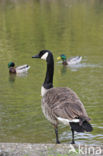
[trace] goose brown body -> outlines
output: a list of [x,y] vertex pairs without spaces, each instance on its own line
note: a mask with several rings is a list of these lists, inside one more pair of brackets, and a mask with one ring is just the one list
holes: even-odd
[[70,120],[76,119],[80,119],[81,120],[80,125],[82,121],[81,118],[87,119],[85,120],[89,121],[90,120],[87,114],[83,104],[82,103],[76,93],[69,88],[63,88],[59,87],[61,88],[55,88],[49,89],[45,95],[43,96],[42,101],[42,109],[45,116],[52,124],[57,125],[58,125],[58,117],[59,117]]

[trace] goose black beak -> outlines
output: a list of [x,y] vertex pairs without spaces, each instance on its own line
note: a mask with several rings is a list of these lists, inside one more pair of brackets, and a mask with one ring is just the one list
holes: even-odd
[[41,57],[37,54],[37,55],[31,57],[34,58],[39,58]]

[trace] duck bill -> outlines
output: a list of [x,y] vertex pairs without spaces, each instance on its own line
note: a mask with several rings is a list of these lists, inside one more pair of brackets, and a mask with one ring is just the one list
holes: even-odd
[[61,59],[60,55],[58,58],[57,56],[57,60],[61,60]]
[[34,58],[39,58],[41,57],[37,54],[37,55],[31,57]]

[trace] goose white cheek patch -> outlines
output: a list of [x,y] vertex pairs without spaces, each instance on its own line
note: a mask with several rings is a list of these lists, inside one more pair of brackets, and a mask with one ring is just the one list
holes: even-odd
[[48,56],[48,52],[46,52],[41,58],[41,59],[46,60],[47,56]]

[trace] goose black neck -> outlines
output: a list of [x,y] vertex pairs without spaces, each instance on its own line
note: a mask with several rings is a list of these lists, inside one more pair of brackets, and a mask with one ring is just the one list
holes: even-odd
[[46,76],[43,84],[44,88],[48,89],[53,88],[53,81],[54,67],[54,61],[52,53],[50,53],[47,59],[47,67]]

